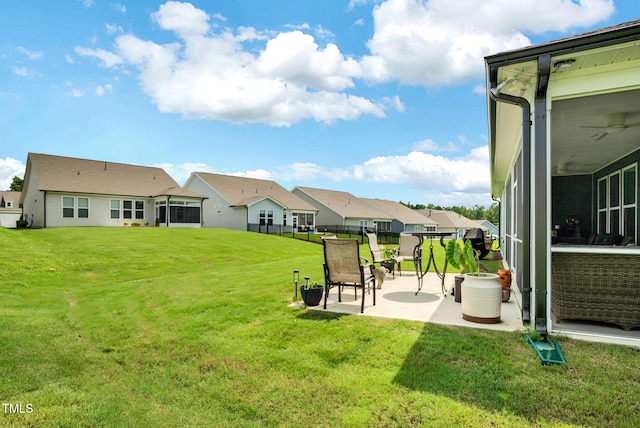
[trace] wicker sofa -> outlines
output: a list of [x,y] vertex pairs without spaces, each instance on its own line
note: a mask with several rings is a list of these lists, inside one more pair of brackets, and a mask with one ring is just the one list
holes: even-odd
[[558,322],[565,320],[583,320],[604,322],[618,325],[627,331],[640,326],[640,254],[584,253],[557,252],[552,254],[552,287],[551,292],[552,312]]

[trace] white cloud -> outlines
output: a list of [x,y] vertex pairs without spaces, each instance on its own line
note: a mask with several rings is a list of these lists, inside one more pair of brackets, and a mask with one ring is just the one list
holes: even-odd
[[175,180],[178,184],[183,185],[188,178],[192,172],[215,172],[214,169],[203,163],[195,162],[191,163],[188,162],[177,165],[170,163],[164,163],[151,165],[155,167],[161,168]]
[[201,35],[205,33],[210,29],[208,24],[209,16],[203,11],[195,7],[189,3],[184,3],[173,1],[169,1],[159,7],[158,11],[151,16],[163,29],[174,31],[183,37],[187,37],[195,35]]
[[23,179],[26,168],[24,164],[18,160],[10,157],[7,157],[3,159],[0,158],[0,190],[9,190],[11,184],[15,175]]
[[25,66],[12,66],[12,71],[15,75],[23,77],[34,77],[39,76],[39,73],[33,70],[28,68]]
[[29,60],[39,60],[43,58],[45,54],[41,51],[31,51],[23,47],[17,47],[16,50]]
[[105,24],[105,27],[107,34],[111,34],[110,35],[118,33],[123,33],[124,31],[122,27],[115,24]]
[[103,86],[101,85],[100,85],[96,87],[95,92],[98,97],[102,97],[103,95],[112,93],[113,88],[111,84],[107,84]]
[[531,43],[525,33],[542,34],[549,31],[565,31],[576,27],[592,25],[609,17],[614,11],[613,0],[522,0],[515,3],[511,0],[496,0],[480,2],[473,0],[388,0],[374,7],[373,13],[375,32],[367,44],[372,54],[365,62],[370,77],[380,80],[398,79],[403,83],[436,86],[460,83],[483,75],[483,59],[486,55],[525,46]]
[[121,57],[108,51],[101,49],[97,49],[85,48],[77,46],[74,49],[76,53],[81,56],[85,56],[94,57],[99,59],[103,62],[106,67],[110,67],[121,64],[123,62]]
[[[161,111],[179,113],[188,118],[224,120],[237,123],[250,122],[265,123],[276,126],[287,126],[305,119],[329,123],[339,120],[353,120],[365,114],[384,117],[384,104],[342,91],[355,86],[353,79],[361,76],[361,68],[356,60],[344,56],[334,43],[320,47],[312,36],[298,31],[283,32],[269,39],[269,35],[251,28],[223,29],[213,34],[207,13],[189,4],[170,1],[162,5],[152,16],[162,29],[174,31],[180,41],[163,45],[127,34],[115,38],[115,52],[79,47],[75,48],[76,54],[101,59],[106,67],[129,63],[138,69],[141,86]],[[255,42],[268,40],[261,51],[255,52]],[[402,107],[398,100],[393,102],[396,108]]]
[[460,194],[479,194],[484,197],[489,194],[490,178],[488,145],[472,149],[468,154],[452,158],[430,154],[415,150],[405,155],[393,156],[379,156],[371,158],[363,163],[341,168],[331,168],[309,162],[291,164],[269,173],[272,180],[301,181],[324,179],[341,182],[350,181],[410,186],[425,193]]
[[[466,83],[484,78],[483,59],[486,55],[531,44],[526,34],[560,31],[591,25],[610,16],[614,10],[612,0],[524,0],[514,3],[510,0],[479,2],[475,0],[351,0],[348,8],[373,3],[374,32],[367,44],[371,54],[358,58],[343,52],[335,43],[318,44],[318,40],[333,34],[320,24],[313,31],[322,36],[314,38],[307,23],[289,31],[274,33],[268,30],[260,31],[250,27],[224,28],[219,24],[227,19],[219,14],[211,15],[189,3],[169,1],[161,5],[151,16],[160,29],[174,32],[176,42],[161,44],[151,40],[143,40],[130,33],[116,37],[114,51],[76,47],[77,55],[99,58],[105,67],[131,65],[137,69],[141,87],[160,111],[180,114],[185,118],[222,120],[237,123],[264,123],[276,126],[288,126],[307,119],[330,123],[340,120],[354,120],[364,115],[383,117],[389,107],[401,113],[406,108],[397,96],[390,95],[374,101],[358,93],[358,84],[397,81],[406,84],[433,87]],[[478,85],[472,92],[481,94],[483,89]]]
[[453,142],[449,142],[444,145],[439,144],[431,139],[424,139],[426,140],[419,141],[413,144],[412,150],[416,151],[425,152],[455,152],[460,150]]
[[116,3],[111,6],[123,14],[127,13],[126,12],[126,6],[122,5],[123,4]]

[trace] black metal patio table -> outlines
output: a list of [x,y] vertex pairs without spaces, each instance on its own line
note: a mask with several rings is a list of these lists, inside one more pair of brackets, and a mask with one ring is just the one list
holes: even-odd
[[[452,236],[452,232],[410,232],[411,235],[418,237],[419,242],[414,249],[414,263],[418,280],[418,289],[415,294],[417,295],[422,289],[424,276],[428,273],[431,266],[433,264],[434,271],[441,281],[441,291],[446,298],[445,278],[448,262],[445,255],[444,265],[442,272],[438,269],[434,255],[433,248],[433,238],[439,238],[441,247],[446,248],[443,239],[448,236]],[[428,261],[426,266],[423,270],[422,248],[425,238],[429,238],[429,252]]]

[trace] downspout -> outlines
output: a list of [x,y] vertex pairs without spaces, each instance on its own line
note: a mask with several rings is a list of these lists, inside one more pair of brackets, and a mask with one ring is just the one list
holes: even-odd
[[171,213],[170,206],[170,196],[167,196],[166,216],[166,220],[165,218],[166,223],[166,227],[169,227],[170,223],[170,217]]
[[531,278],[530,249],[529,245],[531,232],[531,215],[530,204],[528,200],[524,200],[524,195],[531,195],[531,178],[529,173],[531,169],[531,129],[532,123],[530,118],[531,112],[530,104],[526,98],[509,95],[500,93],[499,90],[489,90],[489,97],[496,102],[503,102],[521,107],[522,111],[522,156],[523,168],[521,168],[522,177],[517,178],[522,184],[522,191],[520,194],[524,201],[515,201],[523,206],[522,214],[523,230],[522,242],[524,243],[522,250],[523,254],[522,277],[521,291],[522,295],[522,322],[530,322],[531,296]]
[[201,199],[200,208],[200,220],[201,228],[205,227],[204,226],[204,216],[203,205],[204,199]]
[[47,194],[46,190],[42,193],[44,193],[43,200],[43,218],[44,216],[43,223],[43,227],[46,228],[47,228],[47,207],[46,209]]
[[534,178],[535,190],[534,199],[536,212],[541,213],[543,222],[535,224],[532,244],[534,255],[534,277],[536,282],[535,293],[535,328],[542,336],[547,336],[547,298],[548,248],[549,231],[547,226],[548,218],[548,209],[547,196],[548,192],[547,163],[547,150],[548,146],[547,135],[547,94],[549,78],[551,71],[551,54],[545,54],[538,57],[537,63],[538,71],[537,85],[534,102],[535,116],[535,163]]

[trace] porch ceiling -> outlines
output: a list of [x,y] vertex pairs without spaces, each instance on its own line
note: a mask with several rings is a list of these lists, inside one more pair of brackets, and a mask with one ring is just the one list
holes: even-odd
[[[640,42],[635,41],[611,45],[588,50],[552,55],[552,65],[567,60],[572,61],[568,70],[562,71],[553,66],[549,85],[561,89],[553,95],[555,99],[552,103],[550,122],[550,158],[552,175],[566,175],[591,174],[614,161],[640,148],[640,74]],[[505,178],[501,174],[507,174],[514,155],[514,149],[521,140],[521,119],[514,110],[514,106],[498,103],[496,107],[496,134],[494,160],[493,191],[498,195]],[[529,59],[520,63],[513,63],[500,68],[498,74],[498,82],[511,81],[501,90],[503,94],[525,97],[532,105],[536,81],[536,62]],[[625,113],[624,129],[619,132],[611,132],[600,139],[606,128],[606,116],[613,113]]]
[[[591,174],[614,161],[640,148],[640,89],[556,101],[553,104],[551,119],[551,153],[552,175],[564,175]],[[600,139],[605,130],[605,116],[612,113],[626,113],[625,124],[628,128],[616,133],[610,133]],[[585,126],[600,126],[604,128],[590,128]]]

